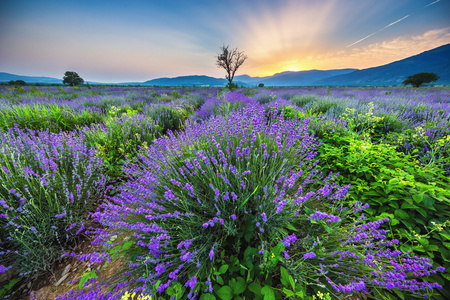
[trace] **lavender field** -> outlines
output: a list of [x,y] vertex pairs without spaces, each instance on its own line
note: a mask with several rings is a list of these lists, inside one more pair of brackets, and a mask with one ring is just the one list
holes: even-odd
[[[96,266],[85,271],[75,280],[62,283],[68,288],[56,299],[381,299],[450,298],[450,140],[450,88],[242,88],[231,91],[221,88],[108,87],[19,87],[1,86],[0,93],[0,276],[0,297],[12,299],[36,299],[37,279],[52,273],[56,266],[71,259],[85,261]],[[82,240],[91,243],[91,250],[81,253],[77,247]]]

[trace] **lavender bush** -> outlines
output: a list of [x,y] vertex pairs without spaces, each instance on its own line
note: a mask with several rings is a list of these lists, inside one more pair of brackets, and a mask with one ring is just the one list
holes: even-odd
[[264,106],[250,105],[223,117],[211,117],[209,121],[187,127],[184,133],[159,139],[141,155],[139,163],[128,165],[124,170],[133,180],[124,184],[119,195],[113,197],[94,214],[95,218],[110,230],[97,230],[95,243],[103,244],[106,251],[80,257],[101,263],[111,261],[124,246],[114,244],[110,239],[112,234],[133,237],[127,243],[130,261],[126,270],[83,291],[73,291],[59,299],[81,299],[91,297],[102,299],[119,299],[125,290],[144,295],[163,295],[192,298],[211,293],[223,299],[238,297],[261,299],[263,295],[290,294],[279,274],[301,284],[300,289],[306,285],[318,292],[329,290],[337,296],[343,293],[360,292],[371,292],[373,288],[405,290],[420,296],[422,290],[440,288],[438,284],[427,282],[421,278],[444,269],[434,270],[426,258],[411,257],[395,249],[398,241],[387,239],[387,231],[378,228],[387,218],[365,223],[364,215],[352,216],[367,207],[361,203],[345,203],[348,186],[341,187],[332,181],[336,178],[332,173],[324,179],[316,168],[315,151],[319,142],[308,132],[309,119],[301,120],[284,119],[284,115],[275,111],[273,118],[267,120]]
[[242,94],[234,92],[228,92],[217,96],[218,97],[213,97],[205,101],[205,103],[200,107],[199,111],[194,114],[191,119],[193,122],[204,121],[208,119],[213,116],[217,116],[219,115],[224,116],[233,110],[249,105],[257,103],[254,99],[248,97]]
[[55,261],[59,260],[65,249],[72,244],[76,236],[83,231],[87,213],[100,198],[105,188],[105,179],[103,175],[103,161],[95,153],[95,149],[85,146],[83,135],[79,136],[73,133],[65,133],[55,134],[47,132],[25,131],[18,129],[11,129],[6,133],[1,133],[0,140],[0,258],[0,272],[4,272],[9,268],[15,268],[24,275],[50,269]]

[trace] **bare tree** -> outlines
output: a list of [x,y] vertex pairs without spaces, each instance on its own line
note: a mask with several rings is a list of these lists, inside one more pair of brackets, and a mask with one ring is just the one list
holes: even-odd
[[239,52],[237,48],[230,50],[228,45],[226,46],[224,45],[220,48],[221,52],[216,56],[216,64],[217,66],[226,70],[227,74],[225,77],[228,81],[228,86],[232,89],[232,81],[238,68],[241,66],[248,57],[243,52]]

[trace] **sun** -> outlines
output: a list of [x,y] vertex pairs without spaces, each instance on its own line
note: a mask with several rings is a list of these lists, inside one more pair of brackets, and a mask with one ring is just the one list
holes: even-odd
[[288,68],[287,71],[290,71],[295,72],[299,71],[299,68],[297,67],[291,66],[293,67]]

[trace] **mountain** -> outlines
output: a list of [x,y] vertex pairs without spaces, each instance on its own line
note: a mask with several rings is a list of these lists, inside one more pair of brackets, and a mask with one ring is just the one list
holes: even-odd
[[433,83],[433,85],[450,85],[450,43],[437,48],[394,62],[384,65],[355,71],[347,74],[334,76],[316,81],[313,85],[340,86],[399,86],[409,76],[417,73],[426,72],[433,72],[440,76],[439,80]]
[[[142,85],[163,86],[220,86],[224,86],[229,82],[225,79],[216,78],[203,75],[192,75],[190,76],[182,76],[171,78],[159,78],[143,82]],[[235,81],[233,82],[239,85],[247,85],[243,82]]]
[[[261,83],[267,86],[400,86],[407,76],[422,72],[433,72],[440,76],[439,80],[433,83],[433,85],[445,85],[450,86],[450,43],[431,50],[394,62],[381,66],[359,70],[355,69],[316,70],[300,71],[296,72],[292,71],[288,71],[275,74],[271,76],[259,77],[252,77],[248,75],[241,75],[235,76],[233,82],[240,86],[256,86]],[[201,75],[193,75],[189,76],[182,76],[171,78],[159,78],[150,80],[143,82],[134,82],[111,84],[106,85],[136,85],[159,86],[213,86],[222,87],[227,84],[227,80],[223,78],[217,78]],[[62,85],[62,79],[43,77],[23,76],[0,72],[0,82],[8,82],[12,80],[22,80],[28,83],[53,84],[57,83]],[[105,84],[94,82],[88,81],[91,84]]]
[[262,82],[266,86],[300,86],[313,85],[316,81],[327,78],[343,74],[347,74],[353,72],[358,69],[338,69],[336,70],[319,70],[297,71],[288,71],[275,74],[271,76],[261,77],[252,77],[245,75],[236,76],[235,79],[241,81],[250,85],[257,85]]
[[57,83],[62,84],[62,79],[53,78],[49,77],[23,76],[8,73],[0,72],[0,82],[8,82],[12,80],[22,80],[26,82],[27,83],[36,83],[49,84],[53,84]]

